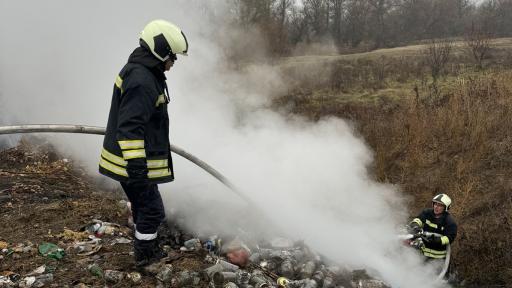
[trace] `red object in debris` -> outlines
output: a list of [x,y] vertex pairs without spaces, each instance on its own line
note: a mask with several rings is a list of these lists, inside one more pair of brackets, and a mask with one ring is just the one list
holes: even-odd
[[241,267],[245,267],[248,263],[249,257],[249,253],[246,249],[242,248],[231,251],[229,252],[228,252],[226,256],[229,262],[233,264],[237,265]]

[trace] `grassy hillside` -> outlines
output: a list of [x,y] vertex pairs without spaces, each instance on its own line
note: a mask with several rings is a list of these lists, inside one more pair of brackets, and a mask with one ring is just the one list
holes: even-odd
[[490,55],[485,60],[483,69],[477,68],[462,42],[456,43],[449,61],[436,87],[432,85],[429,68],[424,61],[425,46],[413,46],[375,51],[370,53],[334,56],[308,56],[285,59],[279,65],[291,87],[288,94],[277,97],[273,104],[284,112],[304,115],[314,121],[327,116],[337,116],[351,120],[373,150],[375,161],[371,170],[379,181],[399,184],[405,193],[412,196],[408,210],[413,216],[429,204],[433,194],[448,193],[454,200],[452,212],[459,225],[459,234],[454,246],[454,262],[461,278],[469,285],[499,285],[503,287],[512,283],[512,254],[509,247],[512,239],[512,123],[512,39],[496,39],[493,43]]

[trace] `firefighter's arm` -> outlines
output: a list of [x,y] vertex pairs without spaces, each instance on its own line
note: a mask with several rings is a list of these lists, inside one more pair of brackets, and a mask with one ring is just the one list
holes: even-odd
[[438,245],[447,245],[453,243],[454,240],[456,236],[457,231],[457,227],[455,223],[453,221],[447,223],[444,230],[443,235],[432,235],[428,237],[427,241]]
[[[127,87],[122,95],[119,109],[117,133],[117,138],[119,146],[122,152],[123,157],[127,162],[127,172],[130,179],[147,179],[148,171],[146,161],[146,155],[144,139],[145,139],[145,126],[150,118],[154,108],[153,93],[141,85],[136,85],[132,87]],[[138,184],[145,184],[143,180]]]
[[408,225],[408,229],[410,233],[415,234],[419,233],[422,229],[423,227],[423,223],[424,223],[426,218],[425,211],[422,211],[422,213],[412,220]]
[[448,218],[444,232],[444,236],[442,238],[443,242],[441,242],[445,245],[449,243],[453,243],[456,237],[457,233],[457,225],[454,221],[452,217]]

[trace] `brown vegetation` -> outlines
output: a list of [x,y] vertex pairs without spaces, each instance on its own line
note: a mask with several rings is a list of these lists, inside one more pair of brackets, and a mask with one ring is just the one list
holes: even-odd
[[509,175],[512,175],[512,118],[512,71],[505,69],[503,63],[481,71],[467,64],[468,59],[461,56],[448,64],[447,75],[441,83],[439,96],[433,98],[425,77],[430,71],[423,69],[416,57],[367,58],[338,61],[326,73],[332,77],[321,78],[321,84],[306,87],[305,81],[290,82],[298,84],[293,93],[276,99],[275,104],[288,112],[304,115],[314,120],[330,115],[334,115],[351,120],[356,128],[373,150],[375,160],[371,170],[379,181],[399,184],[405,194],[413,196],[408,210],[413,216],[430,203],[431,197],[438,193],[446,193],[452,196],[454,203],[452,211],[459,225],[459,234],[454,246],[454,263],[460,277],[473,285],[509,285],[512,281],[512,258],[510,247],[512,240],[512,182]]

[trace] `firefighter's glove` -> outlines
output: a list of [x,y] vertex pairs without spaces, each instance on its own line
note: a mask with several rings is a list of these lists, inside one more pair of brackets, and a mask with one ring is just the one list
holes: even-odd
[[407,227],[407,232],[411,234],[415,235],[419,234],[422,230],[422,229],[419,224],[415,222],[411,222]]
[[146,162],[146,158],[137,158],[133,159],[127,160],[127,164],[126,168],[129,178],[128,183],[135,186],[147,187],[149,184],[148,175],[148,171]]

